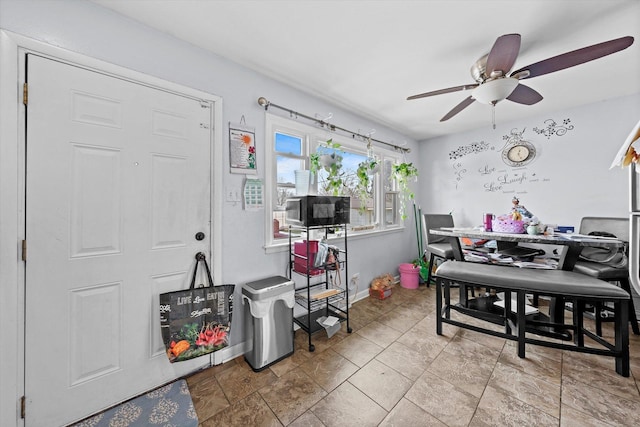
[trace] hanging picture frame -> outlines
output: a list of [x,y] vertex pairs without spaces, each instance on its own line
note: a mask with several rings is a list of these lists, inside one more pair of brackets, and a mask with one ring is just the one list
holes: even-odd
[[229,122],[229,147],[230,169],[230,173],[257,174],[255,138],[255,128],[247,126],[244,122],[244,115],[240,123],[236,124]]

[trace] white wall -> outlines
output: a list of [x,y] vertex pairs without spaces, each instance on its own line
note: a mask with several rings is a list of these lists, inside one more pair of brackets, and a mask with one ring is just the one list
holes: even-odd
[[[258,161],[258,178],[264,178],[264,109],[257,105],[257,98],[263,96],[277,104],[289,107],[307,115],[333,113],[332,123],[350,129],[376,129],[376,139],[387,141],[407,141],[414,154],[409,154],[406,159],[417,164],[417,146],[411,138],[299,91],[162,33],[153,30],[89,2],[68,0],[55,1],[1,0],[0,5],[0,28],[72,51],[222,97],[223,101],[223,145],[227,143],[227,122],[237,123],[243,115],[248,126],[255,126]],[[239,284],[273,275],[285,275],[287,253],[266,254],[264,250],[264,211],[252,212],[243,210],[241,204],[224,203],[222,215],[223,227],[222,282]],[[4,280],[0,292],[3,309],[0,318],[0,341],[17,352],[9,357],[3,357],[4,362],[0,367],[0,425],[13,425],[15,421],[16,403],[21,391],[20,370],[18,365],[20,339],[16,341],[21,283],[16,283],[18,250],[17,238],[2,246],[0,266],[10,266],[11,275],[0,272],[0,278]],[[366,288],[373,277],[386,272],[397,274],[397,264],[414,258],[417,250],[412,220],[407,220],[407,230],[349,241],[349,272],[360,273],[360,289]],[[241,187],[244,177],[228,173],[228,147],[225,145],[219,167],[224,168],[224,187]],[[235,304],[237,311],[232,328],[231,343],[243,342],[241,304]],[[18,82],[2,81],[3,97],[14,99]],[[3,172],[17,174],[18,165],[2,163]],[[13,155],[19,141],[2,140],[3,147],[11,146]],[[1,195],[17,196],[14,188],[2,188]],[[16,127],[5,115],[1,125]],[[3,212],[10,209],[8,200],[3,198]],[[11,204],[18,210],[19,200],[12,196]]]
[[[419,199],[429,201],[429,205],[423,205],[423,212],[443,213],[453,212],[455,223],[461,226],[480,226],[483,212],[501,214],[509,212],[513,195],[517,195],[521,203],[544,222],[578,227],[582,216],[613,216],[626,217],[628,212],[628,170],[619,168],[609,169],[615,155],[640,116],[640,94],[609,100],[518,122],[500,123],[500,109],[510,108],[507,101],[496,106],[497,129],[492,129],[488,113],[486,128],[471,132],[435,138],[420,143],[421,181]],[[512,129],[523,132],[522,137],[536,146],[537,156],[533,162],[521,168],[512,168],[502,161],[501,152]],[[549,118],[556,123],[557,132],[548,137],[535,131],[548,129]],[[573,128],[563,133],[561,128],[566,119]],[[465,120],[463,112],[450,120]]]

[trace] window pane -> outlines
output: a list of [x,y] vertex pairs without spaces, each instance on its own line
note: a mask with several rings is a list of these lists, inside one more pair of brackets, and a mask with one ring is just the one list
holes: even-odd
[[[356,171],[359,163],[367,159],[365,155],[343,151],[340,155],[342,156],[342,167],[340,172],[340,176],[343,181],[343,186],[341,190],[342,195],[349,196],[357,198],[357,188],[358,180]],[[328,187],[327,179],[329,174],[327,170],[322,167],[318,172],[318,177],[319,185],[318,192],[322,195],[332,195],[331,191]]]
[[394,161],[390,159],[385,159],[383,163],[383,176],[384,208],[384,220],[386,225],[396,225],[398,222],[398,217],[397,213],[398,209],[398,193],[396,190],[397,185],[395,181],[391,179]]
[[[341,147],[342,165],[340,176],[344,182],[341,191],[342,196],[351,196],[351,206],[350,219],[351,227],[356,228],[369,225],[376,222],[375,211],[375,183],[376,175],[372,175],[368,187],[368,197],[361,201],[361,194],[358,188],[359,180],[357,174],[357,170],[360,163],[368,159],[366,155],[347,151],[344,147]],[[322,168],[318,174],[318,193],[322,195],[332,195],[333,193],[328,181],[328,171]],[[332,152],[335,150],[326,150]]]
[[288,232],[287,227],[285,221],[285,213],[284,209],[279,211],[273,211],[273,239],[283,239],[288,238]]
[[385,192],[385,203],[384,207],[385,223],[388,225],[395,225],[397,222],[397,217],[398,203],[397,205],[398,194],[393,192]]
[[395,186],[395,182],[391,178],[393,167],[394,161],[389,159],[385,159],[383,165],[383,187],[385,192],[392,191],[396,190]]
[[[296,195],[295,182],[295,170],[310,169],[310,153],[318,150],[319,154],[324,154],[319,146],[326,142],[328,135],[324,135],[316,127],[277,117],[267,115],[268,149],[266,153],[268,176],[265,177],[265,190],[269,195],[266,199],[266,213],[267,245],[285,245],[288,238],[288,228],[285,209],[286,199]],[[357,171],[359,164],[367,160],[366,143],[342,135],[330,134],[332,140],[342,146],[337,150],[341,156],[340,185],[340,194],[351,197],[350,225],[349,229],[356,232],[377,229],[395,229],[402,223],[397,212],[399,201],[397,184],[390,180],[394,164],[401,161],[401,154],[379,147],[374,147],[373,152],[380,162],[380,168],[375,174],[367,175],[370,179],[365,191],[360,185]],[[333,191],[328,184],[328,171],[321,166],[315,176],[309,189],[310,194],[332,195]],[[324,149],[326,154],[335,153],[335,149]]]
[[276,156],[277,182],[279,184],[288,184],[295,185],[295,170],[305,169],[304,164],[304,160],[300,159],[292,158],[281,156]]
[[[278,185],[276,191],[276,210],[283,210],[285,206],[285,202],[287,198],[295,196],[295,188],[287,186],[282,186]],[[284,224],[284,222],[281,223]]]
[[302,139],[298,137],[293,136],[276,132],[275,135],[275,152],[294,154],[292,155],[302,155]]

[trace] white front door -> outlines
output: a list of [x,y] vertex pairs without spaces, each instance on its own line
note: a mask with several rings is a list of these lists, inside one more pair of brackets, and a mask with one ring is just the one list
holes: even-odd
[[[209,254],[211,229],[211,106],[191,98],[31,54],[27,55],[28,104],[27,109],[26,187],[25,366],[26,426],[54,426],[72,422],[162,384],[211,362],[208,356],[170,365],[164,351],[159,325],[158,293],[186,288],[196,252]],[[198,232],[204,233],[204,240],[195,240]]]

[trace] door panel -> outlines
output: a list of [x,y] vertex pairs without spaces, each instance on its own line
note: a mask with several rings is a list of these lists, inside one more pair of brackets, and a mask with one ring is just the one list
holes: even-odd
[[[159,326],[158,293],[189,287],[189,271],[193,266],[195,252],[209,253],[211,190],[210,111],[200,101],[34,55],[28,55],[29,102],[27,110],[26,188],[26,233],[28,245],[25,279],[25,385],[27,426],[49,426],[70,423],[211,363],[209,356],[170,365],[164,352]],[[208,237],[199,242],[193,236],[200,230]]]
[[121,253],[122,247],[121,201],[122,197],[121,173],[122,151],[109,148],[85,146],[78,144],[71,144],[71,177],[70,224],[70,257],[96,256]]

